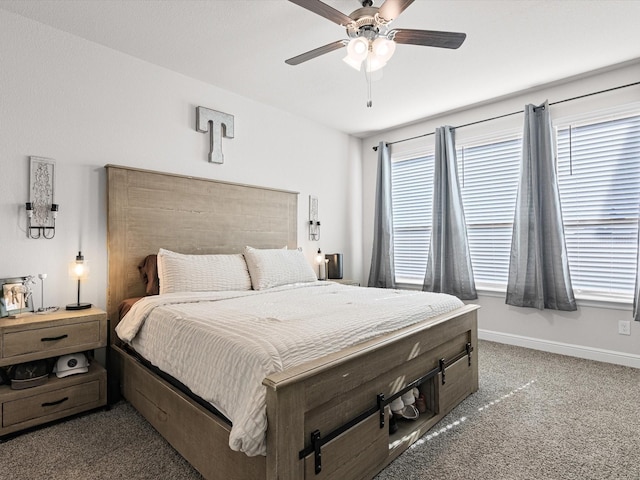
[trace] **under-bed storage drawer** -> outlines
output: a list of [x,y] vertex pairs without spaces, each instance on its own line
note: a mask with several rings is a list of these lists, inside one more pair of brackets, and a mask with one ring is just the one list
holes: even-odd
[[[195,468],[206,478],[220,478],[220,471],[234,467],[234,479],[264,479],[266,457],[260,455],[249,457],[242,453],[228,448],[230,427],[221,419],[197,403],[191,400],[174,386],[152,373],[136,359],[116,346],[112,346],[112,351],[117,359],[123,395],[176,450]],[[225,445],[225,448],[213,448],[214,445]]]
[[[442,373],[438,374],[439,380],[439,390],[440,412],[445,414],[449,412],[470,394],[477,390],[477,381],[473,382],[474,370],[473,366],[469,364],[469,357],[464,356],[452,364],[446,367],[444,371],[444,385],[442,382]],[[477,361],[477,357],[474,354],[471,358],[471,362]]]
[[[305,468],[305,479],[310,480],[335,479],[352,480],[364,478],[370,478],[379,470],[378,466],[387,461],[389,451],[388,418],[386,418],[384,427],[380,429],[380,416],[377,412],[321,447],[321,464],[323,469],[316,475],[314,452],[304,458]],[[371,472],[362,476],[363,471]]]

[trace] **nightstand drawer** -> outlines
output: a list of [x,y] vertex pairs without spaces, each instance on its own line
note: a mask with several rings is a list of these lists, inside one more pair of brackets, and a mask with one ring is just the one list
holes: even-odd
[[100,322],[98,320],[79,323],[31,329],[12,332],[5,332],[2,339],[4,347],[3,354],[4,359],[37,352],[44,358],[49,353],[53,356],[57,355],[59,350],[77,347],[81,350],[92,348],[101,341],[101,330]]
[[69,410],[90,408],[89,405],[98,406],[101,401],[101,390],[100,381],[97,379],[92,381],[30,396],[3,403],[2,408],[2,427],[6,428],[18,424],[47,417],[58,418],[67,414]]

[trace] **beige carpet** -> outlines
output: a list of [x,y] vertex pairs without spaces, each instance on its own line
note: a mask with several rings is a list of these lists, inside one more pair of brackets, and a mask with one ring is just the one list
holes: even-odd
[[[480,390],[466,400],[413,447],[402,455],[378,476],[376,480],[519,479],[588,480],[640,480],[640,370],[556,355],[482,341],[479,347],[480,371]],[[20,435],[0,444],[0,480],[64,479],[201,479],[200,475],[179,456],[127,402],[120,402],[107,411],[99,411]]]

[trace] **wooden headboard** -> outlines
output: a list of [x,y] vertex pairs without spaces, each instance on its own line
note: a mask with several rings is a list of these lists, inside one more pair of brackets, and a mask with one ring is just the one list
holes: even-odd
[[[108,257],[108,279],[107,308],[112,330],[118,322],[118,306],[123,299],[144,296],[144,287],[137,266],[148,254],[156,253],[161,248],[189,254],[240,253],[246,245],[261,248],[297,248],[297,192],[286,191],[112,165],[107,165]],[[116,338],[112,331],[112,342]]]

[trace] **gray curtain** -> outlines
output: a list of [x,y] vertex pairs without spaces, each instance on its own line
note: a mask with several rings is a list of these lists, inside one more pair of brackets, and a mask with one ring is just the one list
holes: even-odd
[[556,174],[553,137],[548,102],[540,106],[526,105],[519,186],[514,221],[507,290],[506,303],[514,306],[555,309],[569,311],[577,310],[571,283],[565,241],[560,199]]
[[461,299],[476,299],[477,295],[474,280],[461,194],[458,179],[454,130],[449,125],[436,129],[436,144],[432,220],[432,227],[427,267],[423,287],[423,291],[446,293],[454,295]]
[[386,143],[380,142],[378,149],[378,167],[376,191],[375,219],[372,256],[368,287],[395,288],[395,277],[393,241],[392,202],[391,191],[391,168],[390,149]]
[[640,321],[640,217],[639,215],[638,224],[638,245],[637,256],[636,275],[635,290],[633,308],[633,317],[635,321]]

